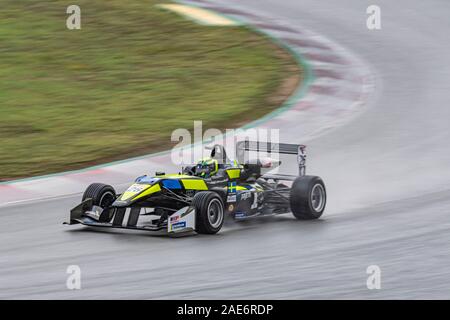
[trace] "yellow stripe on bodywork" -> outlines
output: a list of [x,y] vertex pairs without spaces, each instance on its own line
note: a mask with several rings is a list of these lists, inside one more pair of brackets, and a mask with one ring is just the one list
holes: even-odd
[[171,11],[175,12],[188,18],[198,23],[203,25],[216,26],[235,26],[240,24],[238,22],[221,15],[205,9],[185,5],[177,4],[159,4],[158,7]]
[[154,185],[143,192],[135,197],[133,200],[133,201],[149,195],[157,192],[161,191],[159,184],[156,184]]
[[124,192],[121,197],[120,200],[123,201],[127,200],[136,194],[133,192]]
[[146,184],[134,184],[128,188],[122,195],[120,199],[122,201],[128,200],[129,199],[135,196],[146,189],[150,187],[150,185]]
[[208,190],[208,188],[205,182],[205,181],[198,179],[182,179],[181,181],[185,189],[192,190]]
[[240,171],[242,171],[238,168],[233,168],[231,169],[226,169],[226,171],[230,179],[236,179],[240,177]]

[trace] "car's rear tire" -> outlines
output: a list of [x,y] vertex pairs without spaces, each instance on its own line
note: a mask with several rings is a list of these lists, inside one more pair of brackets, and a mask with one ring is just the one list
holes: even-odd
[[208,191],[203,191],[195,194],[192,201],[192,205],[195,209],[196,213],[196,232],[200,234],[214,234],[218,232],[221,228],[223,224],[224,220],[224,206],[223,202],[221,198],[216,192]]
[[116,197],[116,192],[112,186],[100,183],[94,183],[89,185],[83,194],[82,201],[84,201],[87,199],[93,199],[93,204],[100,207],[105,208],[111,205],[115,201]]
[[326,202],[326,191],[324,183],[320,177],[314,176],[301,176],[294,181],[290,192],[290,205],[292,213],[297,219],[306,220],[319,218],[322,214],[325,208]]

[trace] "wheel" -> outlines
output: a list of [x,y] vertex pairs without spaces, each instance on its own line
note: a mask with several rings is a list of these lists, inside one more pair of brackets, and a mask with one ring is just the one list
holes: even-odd
[[84,201],[89,198],[93,200],[93,204],[100,207],[105,208],[111,205],[115,201],[116,197],[116,192],[112,186],[100,183],[94,183],[89,185],[83,194],[82,201]]
[[320,217],[325,209],[326,201],[326,191],[325,186],[321,178],[316,176],[301,176],[294,181],[290,192],[290,205],[293,215],[298,219],[306,220],[309,219],[316,219]]
[[218,232],[221,228],[223,224],[224,220],[224,207],[223,202],[221,198],[216,192],[208,191],[200,192],[195,194],[192,203],[196,211],[196,232],[202,234],[214,234]]

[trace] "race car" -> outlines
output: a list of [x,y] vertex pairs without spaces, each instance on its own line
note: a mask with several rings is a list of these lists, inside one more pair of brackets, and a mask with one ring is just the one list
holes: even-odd
[[[306,162],[305,145],[264,143],[245,140],[237,143],[236,151],[236,160],[229,159],[223,146],[219,145],[212,146],[210,156],[182,169],[178,174],[167,174],[157,171],[154,176],[140,176],[123,194],[117,194],[112,186],[100,183],[94,183],[88,186],[82,197],[82,202],[70,211],[70,220],[67,224],[81,224],[93,227],[106,227],[153,231],[171,234],[194,231],[200,234],[216,234],[222,227],[226,214],[237,220],[243,220],[262,216],[282,214],[291,212],[298,219],[317,219],[322,215],[326,204],[326,191],[324,183],[320,177],[305,174]],[[274,174],[269,172],[282,163],[269,158],[244,159],[248,151],[297,155],[298,175]]]

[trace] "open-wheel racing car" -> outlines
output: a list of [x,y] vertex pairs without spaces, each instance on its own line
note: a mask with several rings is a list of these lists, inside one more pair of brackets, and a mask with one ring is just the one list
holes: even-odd
[[[183,168],[179,174],[155,173],[155,177],[141,176],[122,194],[117,194],[112,186],[94,182],[85,191],[80,204],[71,210],[69,224],[81,224],[94,227],[108,227],[138,230],[158,231],[169,234],[192,231],[202,234],[215,234],[222,228],[225,215],[230,215],[237,221],[265,215],[274,215],[292,212],[297,219],[318,219],[322,214],[326,204],[326,190],[322,179],[317,176],[305,175],[305,146],[293,144],[239,141],[236,148],[238,160],[231,161],[222,145],[213,145],[209,158],[200,160],[197,164]],[[295,175],[263,173],[280,165],[281,161],[274,161],[269,158],[243,161],[246,151],[264,152],[296,155],[299,173]]]

